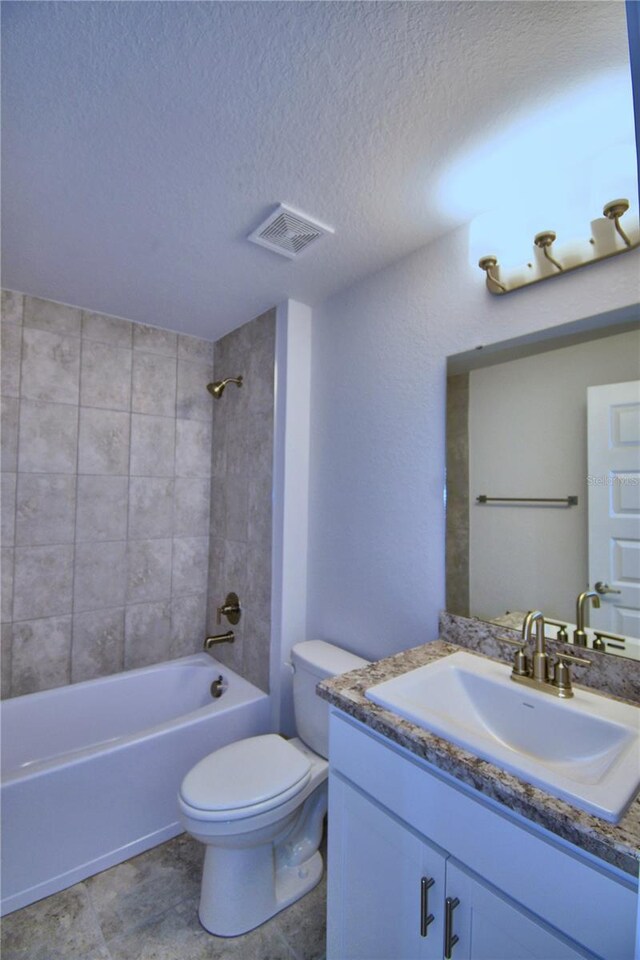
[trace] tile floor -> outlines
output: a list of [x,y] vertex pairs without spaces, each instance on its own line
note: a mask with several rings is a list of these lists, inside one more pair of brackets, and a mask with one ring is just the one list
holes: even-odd
[[179,837],[5,917],[1,927],[1,960],[323,960],[325,952],[326,879],[299,901],[256,930],[238,938],[228,939],[212,936],[200,926],[197,915],[200,879],[204,848],[185,833]]

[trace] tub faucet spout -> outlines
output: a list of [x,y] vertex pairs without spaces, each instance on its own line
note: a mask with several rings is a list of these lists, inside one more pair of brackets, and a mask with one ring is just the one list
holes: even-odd
[[230,630],[223,634],[215,635],[207,637],[204,642],[204,650],[209,651],[215,644],[228,643],[233,643],[235,640],[234,632]]

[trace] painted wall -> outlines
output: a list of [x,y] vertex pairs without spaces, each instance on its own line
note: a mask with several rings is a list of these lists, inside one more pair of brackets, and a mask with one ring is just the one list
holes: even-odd
[[479,271],[468,266],[467,229],[460,229],[330,299],[314,311],[313,334],[308,603],[307,635],[333,640],[366,657],[379,657],[436,637],[438,614],[444,605],[444,505],[446,355],[639,303],[640,293],[637,251],[499,299],[486,293]]
[[[640,329],[473,371],[469,375],[470,607],[475,616],[491,618],[512,610],[542,609],[548,616],[574,622],[576,596],[588,586],[587,386],[640,379]],[[482,507],[474,502],[479,493],[497,496],[561,497],[570,494],[578,495],[578,505],[569,509],[519,506]]]
[[[241,388],[229,383],[220,399],[213,399],[212,489],[210,543],[208,633],[218,634],[233,629],[235,636],[234,643],[217,645],[213,655],[265,691],[269,690],[271,619],[272,478],[273,472],[275,308],[216,341],[214,349],[214,379],[219,380],[240,374],[244,377]],[[232,627],[226,619],[217,624],[216,611],[230,590],[238,594],[242,610],[240,622]]]

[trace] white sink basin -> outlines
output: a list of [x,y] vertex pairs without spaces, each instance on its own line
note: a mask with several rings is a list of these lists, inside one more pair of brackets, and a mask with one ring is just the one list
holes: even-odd
[[367,699],[456,744],[560,798],[609,821],[618,822],[640,787],[640,708],[575,688],[573,699],[561,700],[547,693],[514,683],[510,678],[511,667],[465,652],[458,652],[366,690]]

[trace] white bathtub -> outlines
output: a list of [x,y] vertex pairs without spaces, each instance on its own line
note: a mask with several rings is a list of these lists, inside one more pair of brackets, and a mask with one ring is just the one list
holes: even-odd
[[[244,737],[270,731],[269,697],[204,653],[174,661],[4,701],[0,707],[2,726],[2,915],[69,886],[182,832],[178,819],[177,792],[182,779],[192,765],[212,750]],[[220,699],[211,699],[210,685],[221,673],[229,685]]]

